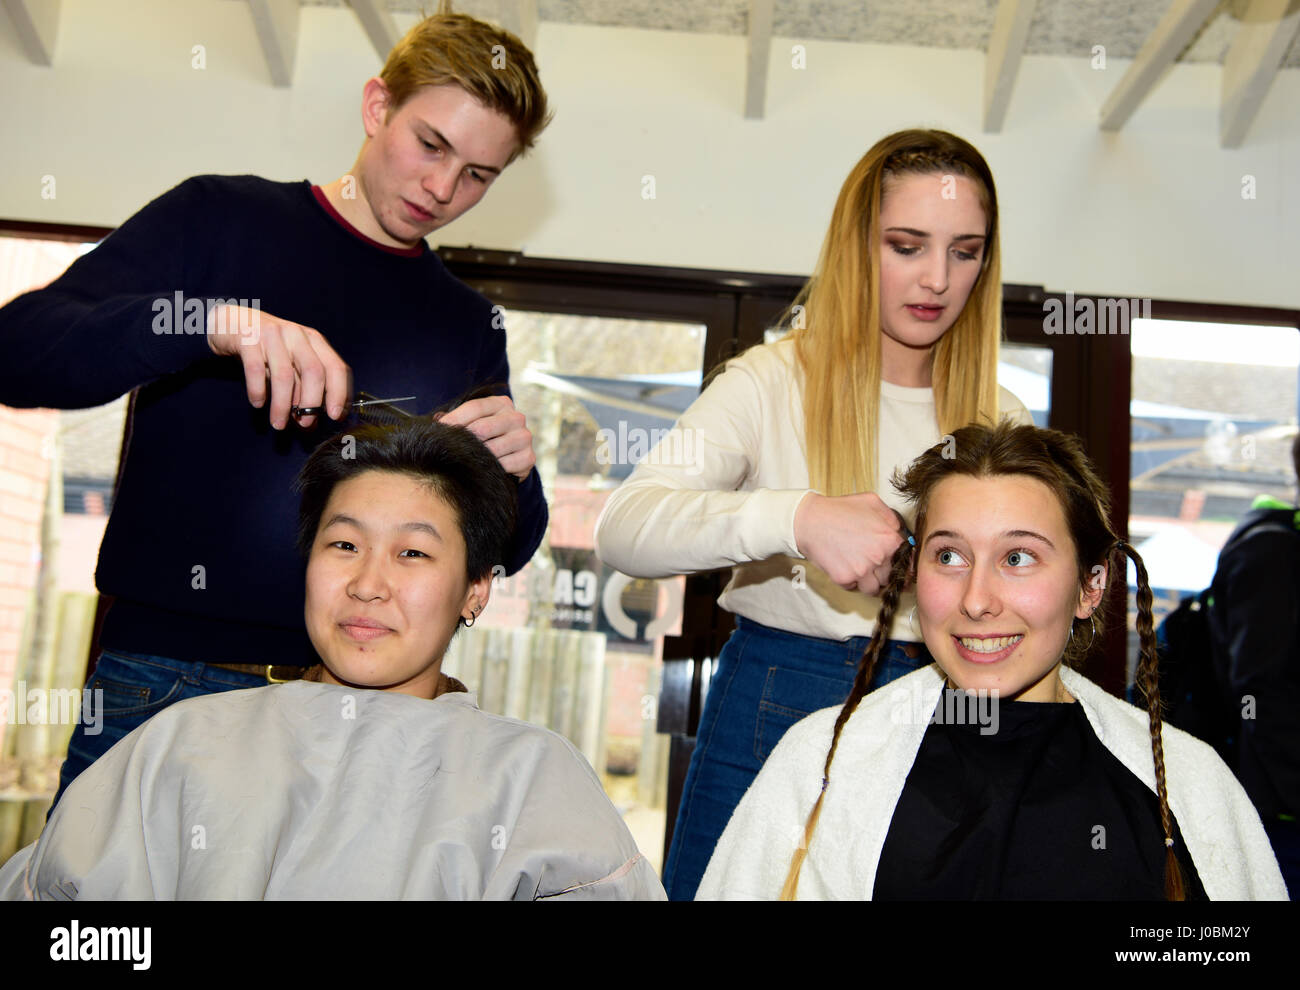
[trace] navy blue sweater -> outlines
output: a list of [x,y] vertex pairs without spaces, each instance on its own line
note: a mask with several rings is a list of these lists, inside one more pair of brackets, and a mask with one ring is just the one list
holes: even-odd
[[[158,300],[231,299],[318,330],[354,371],[354,387],[378,396],[418,396],[406,410],[426,414],[482,383],[509,381],[504,331],[493,328],[490,302],[450,275],[424,243],[411,250],[384,247],[363,237],[329,209],[309,182],[279,183],[251,176],[201,176],[187,180],[146,206],[47,288],[18,297],[0,311],[0,403],[21,407],[81,408],[102,404],[138,387],[133,429],[95,575],[100,591],[116,597],[101,634],[102,646],[197,661],[292,664],[316,662],[303,620],[305,564],[294,549],[297,503],[291,483],[313,447],[348,424],[322,418],[315,429],[270,429],[267,404],[256,410],[249,404],[240,360],[213,355],[202,332],[184,333],[183,311],[166,334]],[[536,470],[520,486],[520,526],[506,568],[512,574],[529,560],[547,526],[547,510]]]

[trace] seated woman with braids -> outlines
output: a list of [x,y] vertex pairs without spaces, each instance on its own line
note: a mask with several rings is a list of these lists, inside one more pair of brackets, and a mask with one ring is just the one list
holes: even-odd
[[305,623],[322,664],[303,680],[194,698],[168,707],[123,739],[72,783],[37,842],[18,853],[0,872],[0,897],[31,899],[409,899],[664,899],[664,891],[587,763],[572,745],[549,730],[482,712],[462,685],[440,673],[443,655],[459,624],[471,624],[489,600],[493,565],[501,560],[516,519],[516,486],[484,443],[462,428],[418,418],[394,427],[367,427],[327,440],[311,455],[300,476],[300,545],[307,559]]
[[[1150,592],[1142,560],[1110,529],[1108,494],[1075,439],[1059,432],[1003,423],[995,428],[968,426],[920,456],[894,484],[916,507],[916,536],[896,553],[879,620],[846,705],[814,713],[788,731],[743,799],[713,854],[698,896],[703,899],[1286,899],[1286,890],[1258,816],[1232,774],[1209,746],[1160,721]],[[1113,697],[1068,665],[1081,659],[1099,631],[1107,581],[1123,575],[1125,554],[1137,565],[1141,652],[1138,678],[1147,695],[1146,713]],[[936,663],[863,697],[904,585],[914,578],[917,598],[914,620]]]

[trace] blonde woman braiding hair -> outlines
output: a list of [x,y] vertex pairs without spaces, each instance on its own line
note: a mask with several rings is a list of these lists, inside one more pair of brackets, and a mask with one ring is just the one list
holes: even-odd
[[[697,452],[688,465],[649,457],[610,498],[596,526],[597,549],[604,561],[632,576],[651,578],[730,567],[733,575],[718,603],[737,616],[736,630],[717,656],[664,872],[670,898],[690,899],[735,804],[786,730],[808,712],[843,702],[852,685],[855,664],[878,622],[891,556],[905,537],[909,507],[882,483],[896,469],[963,423],[1005,415],[1029,423],[1025,406],[995,383],[1001,300],[996,196],[989,167],[970,144],[944,131],[909,130],[885,137],[867,152],[842,185],[814,274],[784,318],[794,332],[774,343],[754,347],[728,362],[677,423],[664,449]],[[874,687],[929,663],[918,631],[899,625],[890,631],[874,674]]]

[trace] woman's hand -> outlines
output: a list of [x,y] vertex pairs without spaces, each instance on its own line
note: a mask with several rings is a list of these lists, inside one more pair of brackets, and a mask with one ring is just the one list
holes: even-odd
[[822,569],[840,586],[876,597],[889,579],[892,557],[904,537],[903,520],[875,494],[868,493],[829,497],[811,493],[800,502],[794,521],[796,544],[801,555]]

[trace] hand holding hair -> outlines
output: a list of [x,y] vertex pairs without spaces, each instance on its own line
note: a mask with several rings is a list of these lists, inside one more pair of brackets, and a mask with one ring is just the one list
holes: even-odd
[[470,399],[447,412],[436,415],[439,421],[446,424],[466,427],[486,444],[507,472],[522,481],[526,479],[536,463],[531,434],[527,427],[525,416],[516,409],[511,398],[503,395],[490,395],[485,397]]
[[889,579],[892,556],[905,537],[906,528],[897,512],[888,506],[873,492],[839,496],[823,496],[813,492],[801,501],[795,515],[795,538],[800,554],[823,570],[840,586],[869,595],[878,595]]

